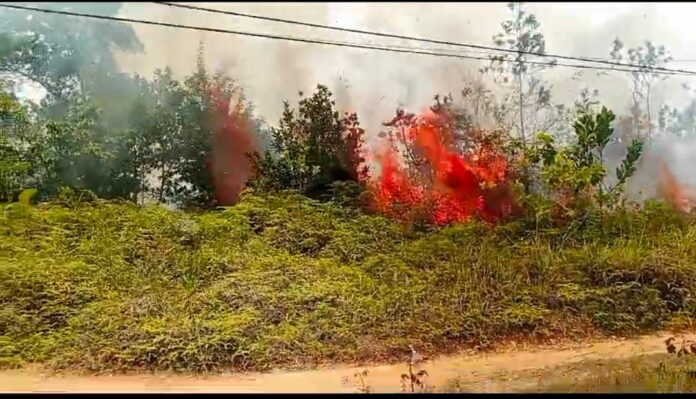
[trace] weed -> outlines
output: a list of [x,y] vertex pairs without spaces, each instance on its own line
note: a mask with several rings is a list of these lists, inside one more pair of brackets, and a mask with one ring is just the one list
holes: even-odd
[[418,391],[421,392],[426,389],[425,380],[428,375],[427,371],[423,369],[414,372],[414,367],[420,363],[423,359],[421,355],[414,349],[412,345],[409,346],[411,353],[408,363],[408,374],[405,373],[401,375],[401,379],[402,391],[407,392],[414,392]]
[[[370,393],[371,389],[369,385],[367,385],[367,377],[370,371],[366,369],[361,372],[354,373],[354,377],[355,381],[353,384],[356,388],[359,393]],[[344,385],[347,385],[349,382],[348,377],[344,377],[343,380]]]
[[659,357],[639,357],[629,362],[624,361],[618,364],[608,365],[597,370],[593,370],[589,375],[570,384],[551,384],[541,389],[546,392],[605,392],[609,393],[630,392],[679,393],[696,392],[696,381],[695,364],[692,357],[665,359],[663,354]]

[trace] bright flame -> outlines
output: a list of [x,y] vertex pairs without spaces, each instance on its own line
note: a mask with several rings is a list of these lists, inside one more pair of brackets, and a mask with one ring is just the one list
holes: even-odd
[[413,173],[409,173],[409,168],[419,167],[404,161],[404,157],[399,157],[395,142],[392,137],[387,147],[374,159],[381,165],[381,176],[371,185],[376,208],[380,211],[391,216],[403,218],[407,215],[402,208],[413,209],[426,212],[431,222],[440,225],[465,221],[476,215],[486,219],[497,219],[501,211],[492,209],[490,205],[509,207],[511,198],[504,199],[498,204],[487,204],[485,200],[486,194],[493,188],[507,183],[507,163],[505,157],[492,149],[484,146],[465,156],[452,150],[453,132],[447,129],[446,116],[429,112],[421,116],[409,119],[401,138],[405,145],[411,147],[427,161],[427,173],[431,178],[415,178]]

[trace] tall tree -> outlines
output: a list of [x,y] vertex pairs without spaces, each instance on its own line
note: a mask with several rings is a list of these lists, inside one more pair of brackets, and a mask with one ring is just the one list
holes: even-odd
[[[513,17],[501,23],[502,31],[493,37],[493,41],[497,46],[518,52],[513,56],[508,53],[492,57],[490,64],[481,71],[493,73],[494,81],[510,90],[494,114],[498,116],[498,122],[503,128],[513,131],[520,137],[522,144],[526,146],[530,136],[538,131],[547,131],[559,123],[565,113],[564,107],[551,105],[551,86],[546,84],[540,73],[554,64],[556,60],[545,58],[541,61],[528,53],[545,54],[546,50],[544,37],[540,29],[541,25],[534,14],[530,14],[524,10],[522,3],[509,3],[508,7]],[[530,65],[530,61],[536,62]]]
[[293,189],[314,194],[320,194],[326,191],[329,185],[335,181],[344,180],[360,181],[365,177],[366,171],[361,154],[364,133],[355,114],[348,114],[341,116],[337,110],[333,96],[326,86],[318,85],[317,90],[311,97],[301,97],[297,110],[293,110],[288,102],[284,102],[284,111],[278,127],[271,129],[271,142],[269,150],[263,155],[256,154],[254,161],[256,172],[255,182],[256,186],[268,189]]
[[646,136],[650,138],[654,130],[652,114],[651,94],[654,85],[657,81],[668,79],[667,75],[661,75],[654,70],[655,67],[662,67],[672,59],[664,45],[656,45],[648,40],[644,41],[644,45],[626,49],[623,42],[617,37],[613,43],[612,49],[610,53],[612,60],[619,62],[623,61],[642,66],[634,72],[630,73],[632,85],[632,105],[631,112],[633,137]]
[[15,192],[24,187],[27,183],[30,164],[23,159],[22,155],[17,146],[16,139],[19,135],[18,130],[26,128],[28,123],[27,113],[24,107],[4,89],[2,82],[0,82],[0,202],[11,200]]
[[251,162],[245,154],[254,151],[255,125],[251,106],[245,97],[242,88],[235,80],[221,72],[210,74],[206,69],[204,62],[203,47],[201,43],[196,71],[184,80],[184,96],[181,113],[182,123],[179,159],[174,172],[179,178],[173,190],[176,198],[183,202],[206,205],[216,204],[227,205],[235,201],[245,181],[251,173]]
[[[660,108],[658,115],[658,124],[660,132],[674,136],[686,138],[687,137],[691,138],[696,137],[696,99],[692,99],[688,104],[681,109],[672,106],[664,105]],[[682,85],[693,96],[696,92],[687,84]]]
[[153,82],[143,82],[140,94],[133,106],[129,129],[126,133],[128,143],[121,153],[119,175],[125,184],[129,182],[141,191],[148,192],[156,201],[196,206],[227,205],[235,202],[251,172],[251,162],[246,154],[255,151],[257,129],[260,123],[253,116],[253,108],[245,98],[242,88],[231,78],[220,72],[212,74],[207,71],[204,62],[204,46],[200,44],[196,70],[182,82],[175,79],[169,69],[155,71]]

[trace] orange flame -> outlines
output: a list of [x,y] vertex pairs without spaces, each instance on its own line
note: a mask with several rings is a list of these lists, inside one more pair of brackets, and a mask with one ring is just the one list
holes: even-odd
[[[376,209],[390,216],[405,217],[403,210],[396,209],[395,204],[408,208],[427,211],[431,222],[440,225],[465,221],[476,215],[489,220],[501,217],[501,210],[494,207],[510,207],[510,191],[498,190],[497,203],[486,203],[485,199],[491,188],[507,184],[507,161],[503,155],[485,146],[466,156],[451,150],[453,133],[449,130],[445,115],[429,112],[419,117],[411,118],[407,115],[408,123],[401,137],[403,141],[423,155],[432,174],[432,181],[419,181],[408,173],[408,168],[415,165],[402,166],[399,161],[393,138],[389,143],[383,154],[375,158],[381,167],[381,176],[372,186]],[[508,200],[503,199],[507,194]]]
[[230,205],[236,203],[241,192],[244,188],[246,181],[252,173],[252,167],[251,162],[247,155],[257,149],[258,145],[254,136],[252,123],[244,114],[243,103],[238,100],[231,109],[232,96],[217,88],[213,88],[210,93],[210,97],[214,105],[212,117],[213,121],[212,151],[208,160],[208,168],[212,176],[212,180],[215,190],[215,199],[218,205]]
[[659,184],[659,191],[667,202],[676,210],[683,213],[690,213],[694,210],[696,203],[696,195],[686,187],[679,183],[669,168],[664,160],[660,160],[662,172]]

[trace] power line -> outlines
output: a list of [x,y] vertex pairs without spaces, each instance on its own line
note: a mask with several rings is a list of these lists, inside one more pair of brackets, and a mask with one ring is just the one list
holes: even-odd
[[547,57],[578,61],[598,63],[622,67],[629,67],[641,69],[649,69],[667,72],[676,72],[684,74],[696,74],[696,71],[683,70],[660,67],[647,67],[636,64],[627,64],[603,59],[567,56],[507,49],[489,46],[445,41],[387,33],[339,27],[286,19],[277,18],[238,12],[218,10],[202,7],[158,1],[153,3],[167,6],[223,14],[269,21],[285,23],[317,28],[353,33],[376,36],[438,44],[479,49],[483,50],[513,53],[518,55],[523,54],[541,57]]
[[[32,11],[54,14],[132,23],[209,32],[222,33],[289,41],[313,44],[319,44],[370,50],[377,50],[398,53],[405,53],[474,60],[491,60],[493,57],[481,57],[464,55],[402,49],[379,46],[304,38],[269,34],[238,31],[215,28],[177,24],[129,18],[106,16],[67,11],[52,10],[5,4],[0,4],[0,7],[19,10]],[[521,61],[522,63],[534,65],[557,66],[571,67],[573,68],[630,72],[638,72],[634,69],[624,69],[575,64],[565,64],[554,62]],[[676,72],[659,72],[659,74],[684,76],[695,74],[691,72]],[[519,62],[513,60],[503,59],[502,62]]]

